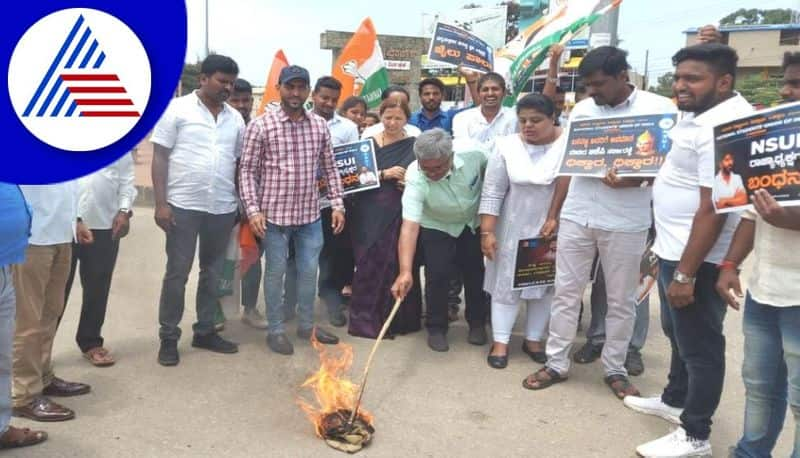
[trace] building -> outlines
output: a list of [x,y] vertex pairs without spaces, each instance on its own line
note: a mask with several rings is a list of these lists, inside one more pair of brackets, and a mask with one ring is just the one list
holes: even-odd
[[[752,75],[758,75],[763,79],[782,74],[782,59],[785,52],[800,52],[800,24],[783,24],[781,25],[752,25],[742,26],[736,25],[720,27],[724,43],[736,49],[739,59],[737,73],[738,77],[746,77]],[[689,46],[697,43],[698,28],[685,30],[686,38],[686,45]]]

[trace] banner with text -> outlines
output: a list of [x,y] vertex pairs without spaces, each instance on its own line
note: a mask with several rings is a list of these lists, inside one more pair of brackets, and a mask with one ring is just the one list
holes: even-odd
[[[356,142],[335,146],[333,150],[335,165],[339,173],[345,195],[351,194],[380,187],[379,177],[372,138]],[[322,198],[326,197],[328,192],[327,179],[320,174],[318,178],[319,193]]]
[[712,199],[718,213],[737,211],[752,207],[751,197],[756,190],[764,189],[776,199],[782,206],[800,205],[800,101],[771,109],[760,111],[743,118],[719,125],[714,128],[715,149],[715,176],[712,192]]
[[663,163],[672,143],[668,133],[675,126],[677,114],[654,114],[619,117],[574,120],[569,123],[568,141],[559,174],[570,176],[605,176],[608,170],[615,166],[618,176],[635,176],[642,177],[655,176]]
[[483,73],[492,71],[494,55],[492,47],[484,41],[472,34],[455,26],[439,22],[435,27],[428,54],[429,60],[458,66],[459,65]]
[[548,240],[541,238],[524,239],[519,241],[515,261],[515,269],[512,288],[516,290],[534,286],[540,286],[553,285],[555,278],[555,268],[557,241],[555,237]]

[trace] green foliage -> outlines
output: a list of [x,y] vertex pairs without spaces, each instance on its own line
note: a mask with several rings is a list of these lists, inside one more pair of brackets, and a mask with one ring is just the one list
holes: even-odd
[[791,9],[768,9],[742,8],[726,16],[720,20],[720,25],[755,25],[778,24],[787,24],[792,23],[793,15],[797,13]]
[[673,94],[672,88],[673,78],[673,72],[668,72],[658,77],[656,86],[650,86],[649,91],[653,92],[666,97],[672,98]]
[[180,80],[181,80],[181,95],[187,94],[199,88],[200,63],[199,61],[193,64],[185,63],[183,69]]
[[750,103],[756,105],[772,106],[780,102],[781,98],[779,94],[782,84],[782,79],[779,77],[771,77],[765,80],[759,75],[752,75],[738,79],[736,85],[736,89]]

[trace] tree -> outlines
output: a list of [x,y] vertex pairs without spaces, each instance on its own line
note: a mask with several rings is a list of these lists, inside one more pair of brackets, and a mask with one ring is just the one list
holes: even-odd
[[778,103],[782,99],[779,93],[782,83],[781,77],[772,77],[765,79],[759,75],[750,75],[737,80],[736,89],[749,103],[756,105],[762,105],[766,107],[772,106]]
[[193,64],[185,63],[182,72],[180,79],[181,83],[181,95],[184,95],[199,88],[200,63],[199,61]]
[[650,86],[649,91],[659,94],[663,96],[671,98],[673,95],[672,86],[674,74],[672,72],[668,72],[658,77],[656,86]]
[[797,11],[790,9],[761,9],[749,8],[751,9],[742,8],[726,16],[720,20],[720,25],[754,25],[777,24],[788,24],[793,22],[793,18]]

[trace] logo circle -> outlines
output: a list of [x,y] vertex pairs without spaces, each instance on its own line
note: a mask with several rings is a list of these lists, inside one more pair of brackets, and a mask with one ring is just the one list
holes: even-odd
[[10,59],[8,70],[8,89],[14,111],[21,122],[30,133],[48,145],[67,151],[91,151],[106,147],[118,141],[133,129],[139,121],[149,101],[151,86],[151,67],[145,48],[135,33],[124,23],[111,14],[91,8],[70,8],[51,13],[30,26],[17,43]]

